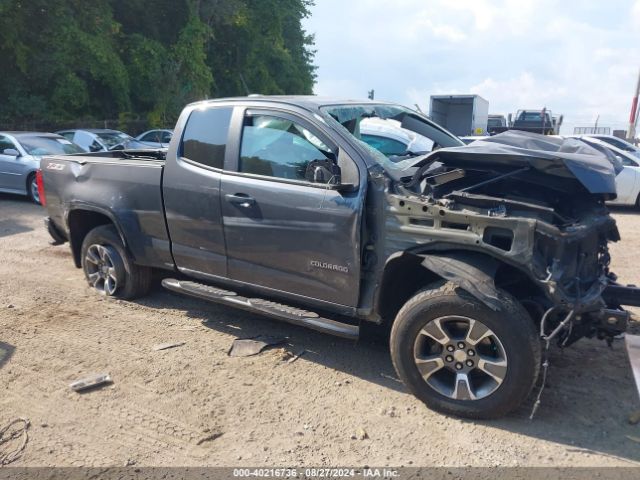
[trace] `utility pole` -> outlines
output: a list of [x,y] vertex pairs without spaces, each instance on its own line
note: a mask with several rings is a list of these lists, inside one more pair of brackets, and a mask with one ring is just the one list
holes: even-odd
[[373,100],[374,100],[375,91],[376,90],[372,89],[371,90],[367,92],[368,98],[368,99]]
[[632,103],[629,124],[627,135],[627,140],[631,141],[635,141],[636,131],[638,104],[638,99],[640,92],[640,71],[639,73],[637,83]]
[[597,132],[599,119],[599,114],[598,114],[595,121],[594,130],[593,135],[598,134],[598,130]]

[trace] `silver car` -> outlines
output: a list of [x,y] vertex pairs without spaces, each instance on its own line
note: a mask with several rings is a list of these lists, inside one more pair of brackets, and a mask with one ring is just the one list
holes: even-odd
[[41,157],[45,155],[83,153],[84,150],[62,136],[48,133],[26,132],[0,132],[0,192],[28,195],[35,203],[41,204],[36,179],[36,172],[39,168]]
[[136,137],[136,141],[137,140],[150,145],[156,148],[167,148],[170,142],[173,135],[173,131],[168,129],[156,129],[154,130],[150,130],[143,133]]
[[108,129],[72,129],[55,132],[73,142],[89,152],[101,152],[117,150],[136,149],[149,149],[154,148],[154,145],[139,141],[124,132]]

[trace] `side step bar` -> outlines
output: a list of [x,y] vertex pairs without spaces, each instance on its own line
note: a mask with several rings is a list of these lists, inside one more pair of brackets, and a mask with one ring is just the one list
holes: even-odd
[[234,292],[195,282],[172,279],[165,279],[161,282],[163,287],[171,291],[193,297],[238,308],[257,313],[276,319],[303,326],[322,332],[354,340],[359,337],[359,327],[321,317],[316,313],[258,298],[248,298],[241,296]]

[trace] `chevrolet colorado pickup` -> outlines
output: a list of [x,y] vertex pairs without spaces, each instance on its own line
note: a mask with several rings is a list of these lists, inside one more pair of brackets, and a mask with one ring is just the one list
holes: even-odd
[[[473,418],[493,418],[513,410],[530,394],[541,368],[542,344],[553,340],[564,347],[587,335],[609,340],[626,329],[629,315],[620,305],[639,305],[637,289],[619,285],[609,267],[608,242],[619,240],[618,230],[604,203],[615,196],[616,161],[580,142],[512,131],[468,145],[415,111],[394,104],[301,97],[251,97],[199,102],[184,108],[167,151],[127,151],[45,157],[37,180],[49,214],[44,223],[57,242],[69,242],[76,266],[82,268],[90,286],[101,294],[130,300],[148,292],[153,268],[175,272],[161,283],[171,291],[243,309],[348,338],[356,338],[366,322],[390,327],[390,353],[397,372],[410,391],[430,407],[444,413]],[[370,118],[421,137],[427,151],[386,156],[361,139],[360,122]]]

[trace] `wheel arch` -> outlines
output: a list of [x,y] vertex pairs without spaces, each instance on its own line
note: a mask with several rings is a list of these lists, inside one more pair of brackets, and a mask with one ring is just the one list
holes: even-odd
[[546,295],[525,271],[489,254],[463,249],[454,250],[413,252],[409,251],[398,252],[390,256],[385,264],[380,285],[376,294],[375,311],[384,322],[392,323],[401,307],[415,294],[424,287],[439,280],[451,282],[476,298],[495,311],[502,310],[500,289],[505,290],[521,302],[534,320],[539,319],[544,309],[538,306],[538,302],[546,305]]
[[112,213],[99,207],[87,206],[82,206],[70,210],[67,215],[67,222],[70,246],[73,256],[74,263],[77,268],[81,268],[81,254],[82,244],[87,234],[96,227],[104,225],[113,225],[116,229],[125,247],[130,254],[126,241],[121,228]]

